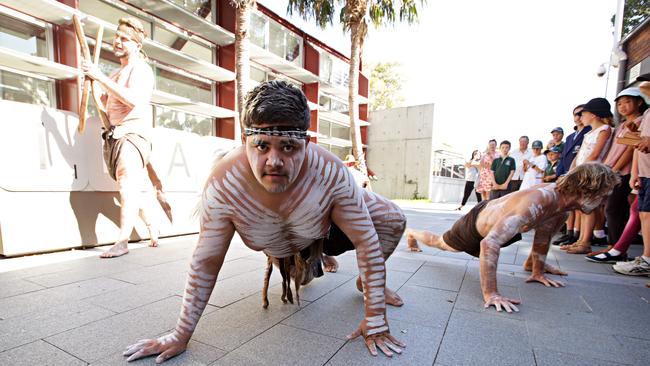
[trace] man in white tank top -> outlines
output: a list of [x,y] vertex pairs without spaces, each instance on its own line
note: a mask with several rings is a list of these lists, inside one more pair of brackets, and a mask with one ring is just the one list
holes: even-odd
[[390,334],[386,316],[386,304],[399,306],[404,304],[397,294],[386,287],[385,261],[392,253],[399,242],[406,225],[405,215],[394,203],[357,185],[347,168],[338,157],[314,143],[309,143],[310,109],[302,91],[283,81],[271,81],[259,85],[247,95],[241,119],[244,130],[242,146],[230,152],[217,162],[205,186],[202,201],[200,235],[192,256],[180,315],[173,332],[156,339],[143,340],[129,347],[125,353],[129,361],[157,353],[156,362],[161,362],[184,351],[209,300],[233,235],[237,232],[247,247],[277,258],[284,258],[310,247],[317,239],[324,239],[323,252],[327,255],[336,255],[348,250],[355,250],[360,274],[356,284],[364,299],[364,318],[349,338],[363,336],[370,352],[376,356],[378,347],[387,357],[401,352],[404,345]]

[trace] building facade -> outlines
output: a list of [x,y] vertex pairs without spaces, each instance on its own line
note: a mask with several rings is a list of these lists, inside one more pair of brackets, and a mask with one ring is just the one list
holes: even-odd
[[627,54],[627,59],[621,62],[618,79],[617,93],[628,87],[638,85],[636,78],[640,75],[650,73],[650,17],[645,17],[647,18],[622,39],[621,44],[623,51]]
[[[235,9],[225,0],[0,0],[0,112],[7,123],[0,124],[1,136],[10,137],[0,148],[3,153],[0,161],[5,172],[0,178],[0,255],[11,255],[109,243],[116,240],[119,217],[117,186],[108,176],[101,156],[100,125],[93,106],[89,106],[90,118],[84,133],[77,132],[78,118],[77,113],[81,88],[78,69],[81,59],[71,20],[74,14],[81,18],[90,48],[101,47],[100,68],[107,74],[119,66],[111,47],[118,19],[125,16],[137,17],[144,24],[149,37],[142,46],[155,75],[155,87],[151,109],[154,122],[152,163],[158,171],[174,210],[174,222],[162,227],[163,236],[198,232],[198,224],[194,214],[201,190],[214,158],[219,152],[238,146],[235,82]],[[350,128],[348,120],[348,58],[259,4],[251,17],[250,81],[252,85],[268,80],[281,79],[293,83],[305,92],[312,110],[311,139],[342,158],[351,151]],[[362,126],[362,141],[366,144],[368,112],[368,79],[361,72],[359,83],[359,122]],[[132,238],[144,237],[147,229],[138,226]],[[94,41],[100,24],[104,29],[102,43]]]

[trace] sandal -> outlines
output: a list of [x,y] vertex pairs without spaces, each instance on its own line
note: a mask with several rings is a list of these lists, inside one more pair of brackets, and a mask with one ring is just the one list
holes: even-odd
[[568,248],[566,252],[569,254],[587,254],[591,252],[592,251],[591,246],[592,245],[579,245],[575,247],[569,249]]

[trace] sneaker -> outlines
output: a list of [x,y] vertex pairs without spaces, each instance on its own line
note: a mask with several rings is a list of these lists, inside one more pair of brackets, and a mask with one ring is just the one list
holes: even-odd
[[613,269],[617,272],[626,275],[641,276],[645,276],[650,275],[650,263],[646,262],[640,255],[632,261],[625,262],[618,264],[613,265]]
[[598,238],[594,237],[592,237],[591,242],[592,245],[599,246],[606,246],[609,244],[608,241],[607,237]]
[[574,241],[574,239],[573,235],[569,233],[562,236],[551,243],[554,245],[560,245]]
[[[605,253],[601,253],[593,255],[589,255],[585,256],[585,260],[597,263],[603,263],[614,264],[618,262],[623,262],[627,260],[627,254],[625,253],[615,256],[607,252],[603,252]],[[597,256],[601,255],[601,254],[605,256],[605,258],[598,258]]]

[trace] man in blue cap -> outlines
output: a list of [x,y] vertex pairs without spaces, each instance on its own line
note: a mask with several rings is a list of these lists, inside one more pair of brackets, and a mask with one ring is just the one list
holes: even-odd
[[[567,174],[576,155],[582,144],[583,140],[585,134],[591,131],[591,126],[584,126],[581,120],[581,115],[584,105],[577,105],[573,110],[573,118],[575,125],[576,131],[569,135],[560,153],[560,158],[557,164],[556,171],[556,177],[560,177]],[[553,242],[554,245],[559,245],[574,242],[578,237],[576,232],[574,232],[574,228],[579,228],[579,222],[575,222],[575,217],[574,213],[570,213],[566,223],[566,234],[560,237]]]

